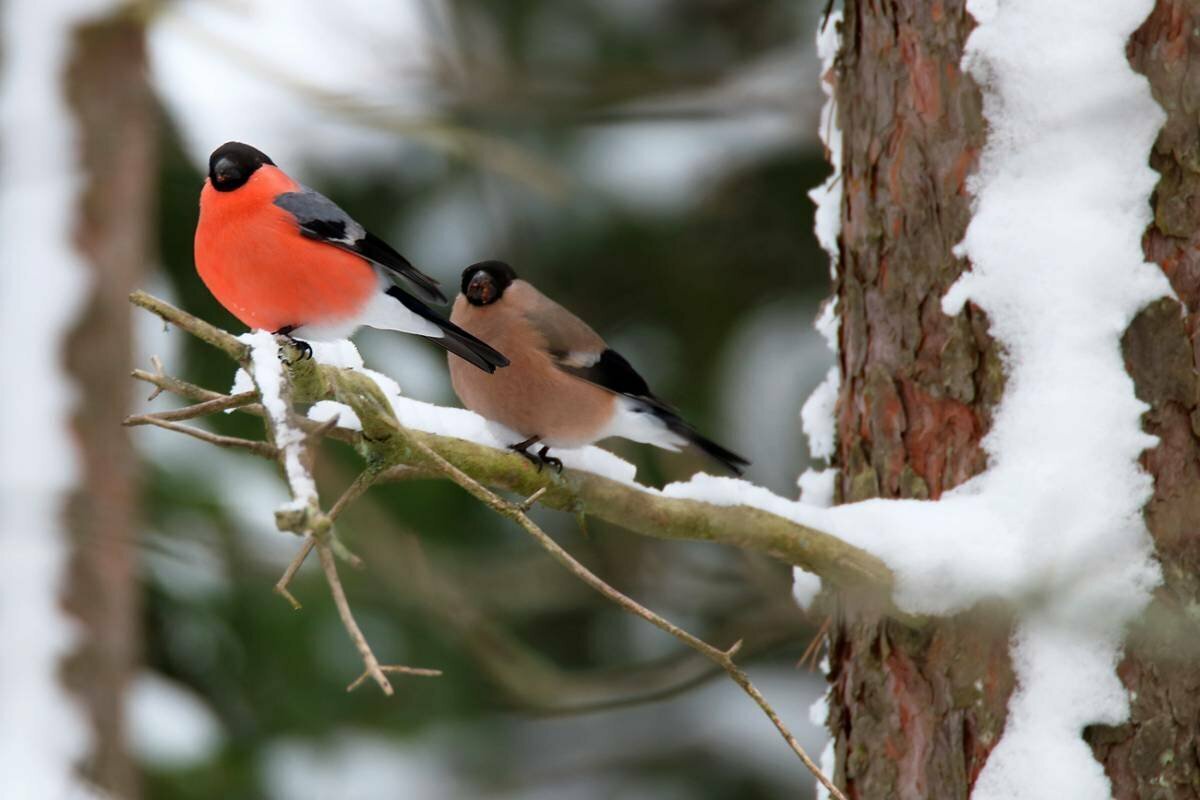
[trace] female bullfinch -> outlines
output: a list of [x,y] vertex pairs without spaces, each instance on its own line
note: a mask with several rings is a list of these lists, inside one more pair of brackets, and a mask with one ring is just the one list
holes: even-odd
[[[508,264],[489,260],[468,267],[462,275],[461,292],[453,306],[451,322],[501,348],[511,360],[511,366],[492,376],[478,374],[450,358],[450,376],[456,393],[467,408],[525,438],[510,447],[538,466],[549,464],[561,471],[561,461],[548,455],[549,447],[577,448],[614,435],[674,451],[690,443],[738,475],[749,461],[702,436],[669,406],[653,395],[642,377],[587,324],[520,278]],[[538,442],[543,445],[535,456],[527,450]]]
[[345,338],[363,325],[421,335],[488,374],[509,363],[502,354],[433,311],[429,306],[392,282],[398,276],[407,280],[427,299],[447,302],[434,280],[417,269],[389,245],[366,230],[332,201],[288,177],[266,154],[246,144],[229,141],[210,155],[208,176],[202,189],[194,252],[198,274],[219,302],[247,326],[291,337],[324,340]]

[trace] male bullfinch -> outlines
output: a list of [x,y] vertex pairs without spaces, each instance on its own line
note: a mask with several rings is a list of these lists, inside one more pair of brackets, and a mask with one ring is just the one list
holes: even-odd
[[[447,320],[393,282],[396,275],[407,280],[427,299],[446,302],[436,283],[381,239],[370,233],[329,199],[290,178],[263,152],[243,143],[227,142],[210,155],[208,175],[201,192],[194,251],[198,273],[217,300],[247,326],[291,337],[324,340],[345,338],[363,325],[425,336],[458,357],[489,373],[510,363],[501,353]],[[311,351],[302,341],[299,348]]]
[[[479,374],[450,359],[450,376],[456,393],[467,408],[525,438],[510,446],[540,468],[546,463],[561,471],[563,462],[547,454],[550,447],[576,448],[608,437],[617,436],[675,451],[689,442],[739,476],[749,461],[700,435],[669,406],[652,394],[644,379],[587,324],[516,275],[508,264],[489,260],[469,266],[462,275],[461,292],[453,306],[451,322],[494,343],[510,357],[512,366],[492,376]],[[543,445],[535,456],[527,450],[538,442]]]

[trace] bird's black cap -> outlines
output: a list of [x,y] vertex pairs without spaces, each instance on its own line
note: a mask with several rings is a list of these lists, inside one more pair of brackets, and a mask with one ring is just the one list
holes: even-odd
[[461,291],[468,301],[477,306],[487,305],[499,299],[507,288],[517,277],[515,270],[507,263],[496,260],[488,260],[473,264],[464,270],[461,282]]
[[246,183],[257,169],[264,165],[274,166],[274,162],[263,152],[247,144],[231,141],[214,150],[209,159],[209,180],[216,191],[233,191]]

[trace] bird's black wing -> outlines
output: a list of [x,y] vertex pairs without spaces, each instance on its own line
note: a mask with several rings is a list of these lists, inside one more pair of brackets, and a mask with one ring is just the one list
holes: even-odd
[[568,373],[615,393],[635,399],[639,403],[636,409],[651,413],[663,422],[669,430],[685,439],[736,474],[741,475],[744,467],[751,462],[702,435],[672,407],[654,395],[643,378],[622,355],[611,349],[605,349],[590,366],[572,366],[556,358],[557,367]]
[[442,303],[448,301],[435,280],[415,267],[403,256],[381,239],[367,231],[346,212],[322,194],[305,187],[298,191],[279,194],[273,202],[294,217],[304,236],[331,245],[360,256],[414,284],[428,299]]
[[665,404],[653,396],[646,382],[625,358],[609,347],[602,351],[593,363],[585,366],[578,366],[567,362],[568,353],[552,353],[558,367],[568,373],[613,392],[649,402],[667,408]]

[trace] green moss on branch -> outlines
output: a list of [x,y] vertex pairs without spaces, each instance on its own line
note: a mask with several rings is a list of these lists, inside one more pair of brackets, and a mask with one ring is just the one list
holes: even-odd
[[[383,477],[410,480],[415,474],[436,474],[418,443],[426,445],[449,463],[484,485],[527,496],[545,488],[539,502],[552,508],[593,516],[643,535],[659,538],[712,542],[762,552],[811,572],[841,588],[876,595],[886,604],[893,585],[893,576],[882,560],[829,534],[751,506],[720,506],[696,500],[664,497],[591,473],[568,469],[561,475],[536,470],[519,456],[465,440],[411,430],[400,425],[386,397],[375,382],[361,372],[307,361],[295,362],[290,371],[293,400],[299,404],[331,400],[350,406],[362,424],[362,435],[355,437],[344,429],[332,428],[330,435],[356,444],[364,458],[381,469],[391,468]],[[231,335],[145,293],[135,291],[130,300],[242,362],[248,358],[248,348]],[[177,392],[196,400],[209,400],[220,396],[164,376],[160,382],[145,372],[136,376]],[[241,410],[261,414],[261,407],[250,405]]]

